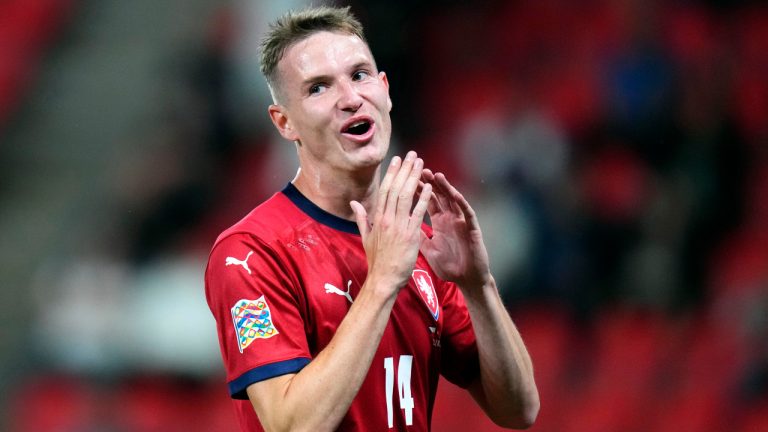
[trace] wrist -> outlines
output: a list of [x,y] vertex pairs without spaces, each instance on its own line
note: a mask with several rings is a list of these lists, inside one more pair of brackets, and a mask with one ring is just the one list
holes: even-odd
[[390,275],[381,275],[374,273],[369,273],[361,289],[361,293],[364,292],[374,297],[385,301],[394,299],[402,286],[405,285],[399,279]]
[[465,297],[480,297],[490,293],[497,293],[498,291],[495,279],[490,273],[488,273],[482,277],[475,280],[471,280],[459,282],[457,284],[461,290]]

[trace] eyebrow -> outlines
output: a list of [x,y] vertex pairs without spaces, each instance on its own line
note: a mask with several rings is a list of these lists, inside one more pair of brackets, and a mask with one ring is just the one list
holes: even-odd
[[332,80],[332,77],[329,75],[316,75],[318,76],[313,76],[306,79],[302,81],[301,86],[301,88],[304,88],[310,85],[320,82],[327,82]]
[[367,60],[365,61],[358,62],[353,65],[351,69],[355,71],[356,71],[362,68],[370,68],[374,70],[376,69],[375,64]]
[[[320,82],[328,82],[333,80],[333,76],[329,75],[316,75],[308,78],[302,81],[301,88],[305,88],[310,85]],[[362,68],[368,68],[375,72],[376,68],[374,63],[367,61],[361,61],[354,64],[349,69],[354,72]]]

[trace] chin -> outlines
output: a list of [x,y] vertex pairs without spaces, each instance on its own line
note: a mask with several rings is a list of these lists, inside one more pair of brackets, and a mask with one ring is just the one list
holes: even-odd
[[372,158],[366,158],[358,159],[355,163],[356,167],[360,169],[375,169],[379,167],[382,162],[382,158],[376,158],[370,157]]
[[371,143],[364,147],[358,149],[357,154],[352,158],[356,159],[358,164],[364,166],[377,166],[382,163],[386,155],[387,150],[386,147],[375,146]]

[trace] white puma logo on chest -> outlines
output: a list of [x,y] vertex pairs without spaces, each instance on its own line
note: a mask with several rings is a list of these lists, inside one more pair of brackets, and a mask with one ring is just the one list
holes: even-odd
[[247,264],[247,262],[250,257],[253,253],[253,251],[249,251],[249,252],[246,257],[242,260],[232,257],[226,257],[225,261],[225,265],[227,266],[234,265],[238,265],[243,267],[248,273],[248,274],[252,274],[250,269]]
[[352,281],[349,279],[346,292],[340,289],[329,283],[326,283],[324,287],[327,294],[330,293],[340,295],[345,297],[353,304],[353,300],[350,294],[350,289]]

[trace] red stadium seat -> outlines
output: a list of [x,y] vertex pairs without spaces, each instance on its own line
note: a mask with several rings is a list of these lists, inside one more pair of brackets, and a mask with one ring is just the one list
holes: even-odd
[[50,374],[27,381],[21,388],[10,396],[11,403],[9,409],[10,417],[8,422],[11,432],[52,432],[82,430],[88,430],[90,425],[94,423],[98,412],[97,404],[99,400],[95,391],[82,380],[71,376]]

